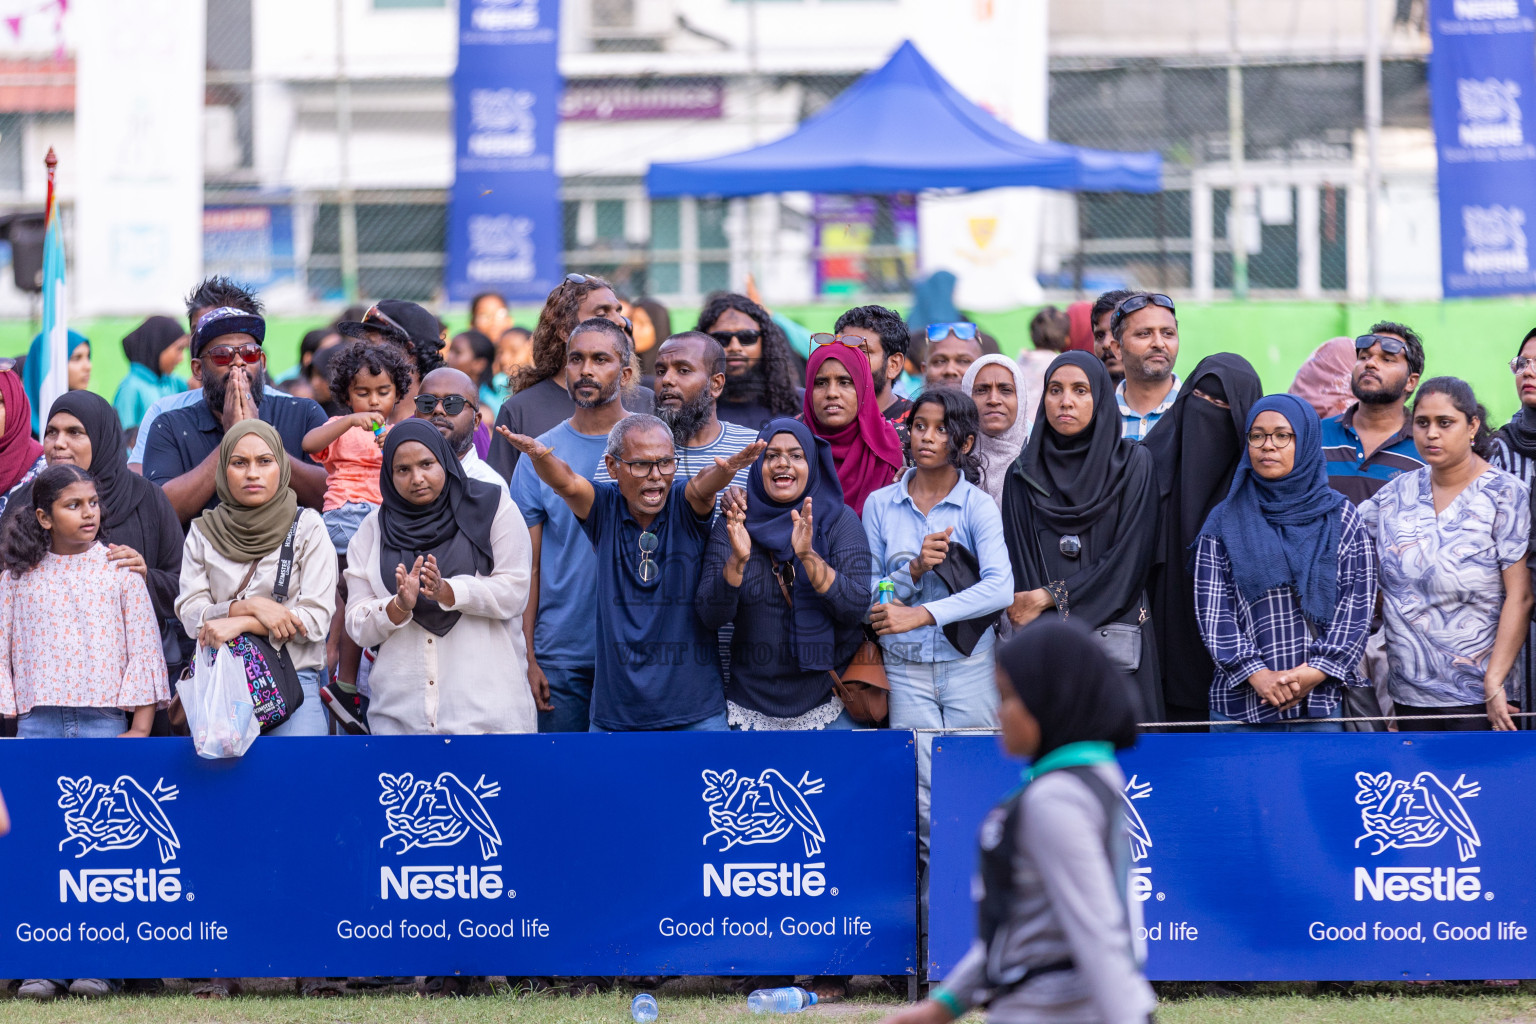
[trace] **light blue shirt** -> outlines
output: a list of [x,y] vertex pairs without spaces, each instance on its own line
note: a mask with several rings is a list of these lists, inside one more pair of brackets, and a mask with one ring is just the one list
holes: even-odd
[[[936,623],[901,634],[880,637],[885,654],[909,661],[955,661],[964,657],[945,637],[941,628],[948,623],[998,614],[1013,601],[1014,586],[999,509],[987,493],[961,478],[953,489],[924,516],[909,495],[908,482],[917,470],[911,469],[898,482],[873,492],[865,502],[863,521],[874,564],[876,589],[881,578],[892,581],[897,599],[909,606],[925,606]],[[907,565],[921,550],[925,536],[953,527],[950,543],[964,546],[976,555],[981,568],[981,581],[953,596],[934,571],[925,572],[914,583]],[[986,631],[971,654],[989,651],[995,643],[994,631]]]
[[201,387],[160,398],[150,405],[139,425],[139,431],[128,458],[129,464],[142,465],[151,427],[155,419],[164,412],[190,407],[204,400]]

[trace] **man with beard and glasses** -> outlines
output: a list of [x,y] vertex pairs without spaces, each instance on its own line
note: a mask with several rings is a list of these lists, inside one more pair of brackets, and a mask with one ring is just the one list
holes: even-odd
[[[654,365],[655,414],[673,433],[679,479],[686,479],[714,465],[715,457],[731,457],[756,440],[758,433],[734,423],[718,419],[716,405],[726,385],[725,350],[714,338],[702,332],[688,331],[669,337],[658,350]],[[600,482],[613,482],[603,464],[594,479]],[[743,469],[731,483],[746,487],[748,470]]]
[[478,420],[478,385],[462,371],[448,367],[441,367],[428,373],[421,382],[419,392],[414,401],[414,418],[426,420],[439,430],[460,462],[468,478],[492,484],[499,488],[507,488],[507,482],[476,453],[473,438]]
[[[590,725],[590,708],[595,662],[591,631],[598,614],[594,581],[597,571],[595,551],[569,507],[539,476],[530,461],[520,458],[513,471],[510,491],[529,529],[533,555],[531,587],[522,622],[528,658],[528,679],[539,713],[539,732],[586,732]],[[633,378],[630,336],[605,316],[580,321],[569,337],[563,375],[575,408],[570,417],[537,437],[538,444],[553,449],[575,472],[592,481],[603,467],[609,431],[627,415],[619,397]],[[499,423],[502,440],[512,432]]]
[[291,485],[301,504],[320,510],[326,487],[326,472],[304,453],[302,444],[305,433],[325,423],[325,413],[314,401],[264,389],[265,354],[262,348],[265,330],[264,318],[236,308],[226,307],[207,312],[197,321],[191,346],[192,370],[203,382],[201,403],[165,412],[152,423],[144,455],[143,476],[162,487],[184,527],[195,517],[219,504],[215,489],[220,444],[227,430],[243,420],[259,419],[273,426],[281,437],[291,465]]
[[[1425,466],[1413,441],[1411,420],[1406,407],[1426,364],[1422,340],[1411,328],[1397,322],[1378,322],[1368,334],[1355,338],[1355,360],[1351,374],[1351,390],[1356,400],[1339,415],[1321,420],[1321,442],[1327,463],[1330,486],[1358,506],[1370,499],[1393,478]],[[1391,705],[1386,686],[1388,671],[1385,650],[1385,633],[1376,622],[1367,641],[1362,674],[1371,681],[1372,687],[1346,687],[1343,691],[1345,717],[1376,716]],[[1350,731],[1380,731],[1380,723],[1345,723]]]
[[1359,506],[1400,473],[1420,469],[1424,464],[1415,447],[1406,407],[1426,363],[1421,339],[1409,326],[1383,321],[1355,340],[1356,356],[1351,377],[1351,390],[1357,401],[1339,415],[1322,421],[1322,440],[1331,486]]

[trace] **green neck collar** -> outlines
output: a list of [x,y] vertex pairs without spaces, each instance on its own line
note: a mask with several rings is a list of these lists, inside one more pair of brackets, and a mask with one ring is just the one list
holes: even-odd
[[1078,766],[1111,763],[1115,761],[1114,744],[1108,741],[1079,741],[1059,747],[1034,762],[1022,775],[1026,783],[1054,770]]

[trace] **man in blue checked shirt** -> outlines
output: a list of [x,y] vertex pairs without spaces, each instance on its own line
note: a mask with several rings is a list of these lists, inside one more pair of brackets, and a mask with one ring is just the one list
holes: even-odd
[[1365,686],[1359,668],[1377,591],[1376,550],[1355,505],[1329,486],[1319,423],[1313,409],[1294,395],[1271,395],[1252,406],[1246,434],[1246,449],[1228,498],[1211,512],[1197,542],[1195,569],[1195,612],[1203,640],[1216,665],[1209,704],[1216,731],[1342,732],[1341,690],[1346,686]]
[[1113,353],[1118,356],[1124,375],[1115,392],[1122,419],[1122,437],[1140,442],[1172,406],[1180,391],[1181,382],[1174,370],[1179,348],[1178,326],[1174,304],[1167,295],[1136,291],[1122,299],[1111,315],[1110,326]]

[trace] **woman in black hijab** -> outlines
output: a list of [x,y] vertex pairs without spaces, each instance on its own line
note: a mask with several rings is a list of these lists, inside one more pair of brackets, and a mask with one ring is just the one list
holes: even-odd
[[1089,627],[1113,664],[1132,677],[1141,721],[1158,720],[1162,710],[1155,645],[1145,587],[1157,537],[1157,482],[1151,453],[1123,436],[1114,389],[1103,363],[1091,354],[1073,351],[1058,356],[1046,371],[1044,392],[1028,445],[1004,484],[1002,518],[1016,589],[1015,600],[1006,612],[1010,623],[1019,628],[1049,610]]
[[1247,419],[1251,406],[1263,396],[1262,384],[1252,365],[1238,354],[1221,353],[1202,360],[1187,379],[1173,405],[1148,434],[1142,445],[1152,453],[1159,491],[1160,515],[1157,544],[1148,585],[1151,619],[1161,671],[1166,721],[1205,722],[1209,717],[1209,690],[1215,669],[1195,619],[1193,578],[1189,571],[1190,552],[1210,511],[1226,496],[1244,450]]
[[527,602],[531,578],[531,544],[528,529],[506,490],[467,477],[460,461],[440,432],[425,420],[409,418],[387,433],[380,476],[381,509],[365,518],[348,549],[346,630],[359,647],[379,647],[370,677],[371,701],[364,705],[353,692],[326,687],[321,698],[349,728],[365,727],[375,734],[467,734],[533,732],[537,717],[526,673],[527,656],[522,630],[516,627]]
[[1003,745],[1009,754],[1032,759],[1022,784],[991,811],[979,830],[980,897],[977,936],[971,947],[928,1000],[888,1018],[885,1024],[944,1024],[967,1013],[979,999],[989,996],[989,1020],[1148,1021],[1157,1001],[1141,970],[1146,944],[1136,936],[1140,905],[1126,897],[1130,865],[1122,792],[1126,783],[1114,753],[1134,745],[1137,727],[1123,678],[1110,664],[1091,634],[1074,623],[1049,620],[1034,622],[997,650],[996,680]]

